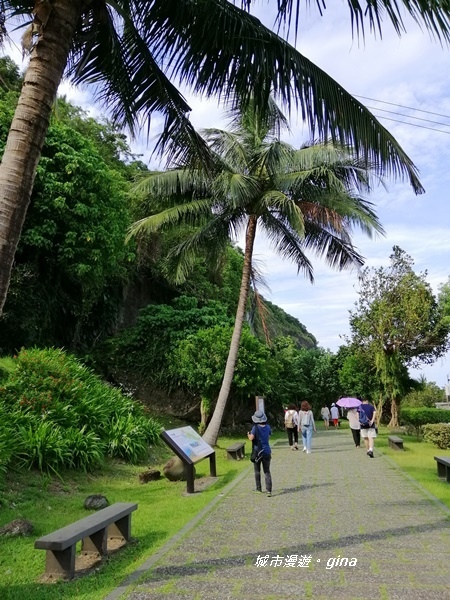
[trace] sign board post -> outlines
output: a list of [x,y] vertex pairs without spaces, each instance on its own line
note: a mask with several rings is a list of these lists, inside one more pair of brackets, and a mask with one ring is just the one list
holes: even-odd
[[210,477],[216,477],[216,462],[214,449],[205,442],[197,432],[191,426],[164,431],[160,435],[161,438],[183,462],[186,468],[187,478],[187,493],[194,493],[194,464],[208,457],[210,460]]
[[256,411],[262,411],[265,415],[265,398],[262,396],[255,396]]

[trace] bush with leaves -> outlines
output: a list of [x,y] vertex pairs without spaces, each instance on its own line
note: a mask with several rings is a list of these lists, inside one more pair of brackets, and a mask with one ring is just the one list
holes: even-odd
[[428,424],[445,423],[450,422],[450,411],[433,408],[402,408],[400,415],[400,424],[415,428],[417,434],[419,435],[423,426]]
[[449,423],[445,424],[428,424],[423,426],[423,436],[424,440],[431,443],[441,449],[450,449],[450,413],[449,416]]
[[143,406],[127,397],[119,390],[103,382],[89,369],[73,356],[57,349],[32,349],[21,351],[15,359],[16,365],[1,389],[6,421],[17,433],[12,453],[22,465],[57,472],[65,468],[89,470],[100,464],[105,456],[117,457],[134,462],[144,457],[149,443],[157,443],[161,426],[147,417]]

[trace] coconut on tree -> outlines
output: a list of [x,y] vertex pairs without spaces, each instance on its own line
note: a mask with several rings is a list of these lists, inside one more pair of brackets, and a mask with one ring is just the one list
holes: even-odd
[[[15,253],[28,207],[35,176],[58,87],[63,77],[74,84],[90,84],[97,100],[108,109],[112,119],[135,134],[144,126],[148,129],[152,114],[162,115],[164,123],[158,148],[170,157],[196,155],[205,160],[208,154],[187,118],[190,108],[177,86],[183,85],[204,97],[235,98],[238,105],[245,109],[253,97],[261,112],[266,110],[271,92],[289,108],[296,108],[317,136],[351,144],[357,155],[376,163],[395,175],[408,179],[416,192],[423,191],[413,164],[389,133],[365,107],[329,76],[251,14],[252,0],[242,3],[243,9],[225,0],[56,0],[3,0],[0,6],[0,43],[7,38],[9,26],[16,28],[18,18],[24,23],[23,48],[30,58],[0,166],[0,316],[6,297]],[[384,17],[392,23],[399,34],[403,31],[402,10],[440,39],[447,41],[449,37],[449,14],[445,6],[420,0],[404,0],[400,3],[348,0],[352,22],[358,35],[364,36],[364,25],[376,33]],[[291,32],[299,31],[301,21],[298,14],[300,2],[277,2],[278,25],[285,23]],[[323,3],[317,2],[318,10],[323,11]]]
[[281,131],[288,127],[287,120],[272,99],[267,110],[262,113],[254,102],[243,112],[233,110],[230,130],[210,129],[203,131],[203,137],[211,155],[209,163],[212,167],[206,170],[188,163],[166,171],[145,175],[137,187],[148,196],[147,206],[154,206],[154,213],[136,222],[130,230],[130,235],[161,231],[189,224],[192,233],[180,244],[172,248],[167,259],[168,271],[177,283],[184,281],[200,251],[206,252],[208,264],[218,263],[229,242],[242,234],[245,239],[244,258],[239,297],[232,337],[222,383],[213,414],[203,437],[211,445],[216,444],[232,382],[246,310],[251,278],[253,250],[257,231],[264,233],[266,239],[281,257],[293,261],[299,270],[313,282],[313,269],[307,254],[311,252],[324,258],[327,264],[338,269],[363,265],[363,259],[352,244],[352,232],[356,227],[368,235],[384,232],[371,204],[360,195],[369,192],[377,170],[355,156],[350,148],[329,143],[315,143],[296,149],[281,140]]

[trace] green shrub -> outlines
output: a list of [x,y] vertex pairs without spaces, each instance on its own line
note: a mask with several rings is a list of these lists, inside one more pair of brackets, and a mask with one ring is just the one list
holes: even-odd
[[2,483],[8,467],[12,453],[12,451],[14,440],[13,429],[7,425],[7,412],[5,407],[0,401],[0,423],[2,424],[0,428],[0,483]]
[[73,356],[57,349],[33,349],[21,351],[15,359],[15,367],[0,390],[5,407],[9,425],[19,433],[13,452],[19,463],[29,467],[36,467],[43,471],[51,470],[55,472],[65,468],[89,470],[100,464],[106,454],[135,462],[146,455],[147,444],[158,442],[161,427],[157,422],[147,417],[143,406],[125,395],[119,390],[105,383],[89,369]]
[[115,419],[111,422],[109,427],[108,452],[111,457],[122,458],[129,462],[134,463],[145,457],[147,450],[147,435],[145,418],[133,418],[131,414],[127,416]]
[[433,444],[441,449],[450,449],[450,424],[428,424],[423,426],[423,434],[424,440]]
[[15,448],[14,453],[18,466],[30,468],[35,467],[42,471],[47,472],[51,471],[57,474],[63,469],[67,468],[70,464],[71,456],[69,448],[65,442],[64,435],[64,430],[60,427],[55,425],[49,421],[42,421],[36,423],[35,427],[19,427],[17,431],[17,445]]
[[427,424],[438,423],[446,423],[450,422],[450,411],[433,408],[402,408],[400,414],[400,424],[412,427],[414,427],[417,433],[419,434],[423,426]]

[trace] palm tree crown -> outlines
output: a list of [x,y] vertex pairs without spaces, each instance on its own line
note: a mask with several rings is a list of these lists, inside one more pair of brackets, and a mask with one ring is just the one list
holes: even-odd
[[[270,101],[269,110],[262,113],[254,103],[243,113],[232,111],[231,130],[208,129],[203,134],[211,152],[213,168],[210,172],[191,167],[187,164],[162,173],[154,173],[144,178],[137,187],[154,199],[155,213],[135,223],[130,231],[130,235],[188,224],[194,227],[192,235],[172,250],[168,259],[172,266],[174,279],[179,282],[185,279],[200,249],[208,251],[211,260],[217,260],[229,240],[245,232],[244,266],[234,332],[222,388],[213,417],[203,437],[215,444],[232,379],[249,290],[253,250],[258,227],[282,257],[292,261],[313,281],[313,268],[306,254],[308,250],[324,257],[328,264],[339,269],[362,264],[363,260],[351,243],[351,233],[356,226],[368,235],[383,231],[370,203],[362,198],[361,192],[370,192],[373,175],[367,165],[354,157],[348,148],[329,144],[313,144],[297,150],[280,140],[281,130],[287,126],[287,121],[275,103]],[[220,418],[215,418],[217,410],[221,411]]]

